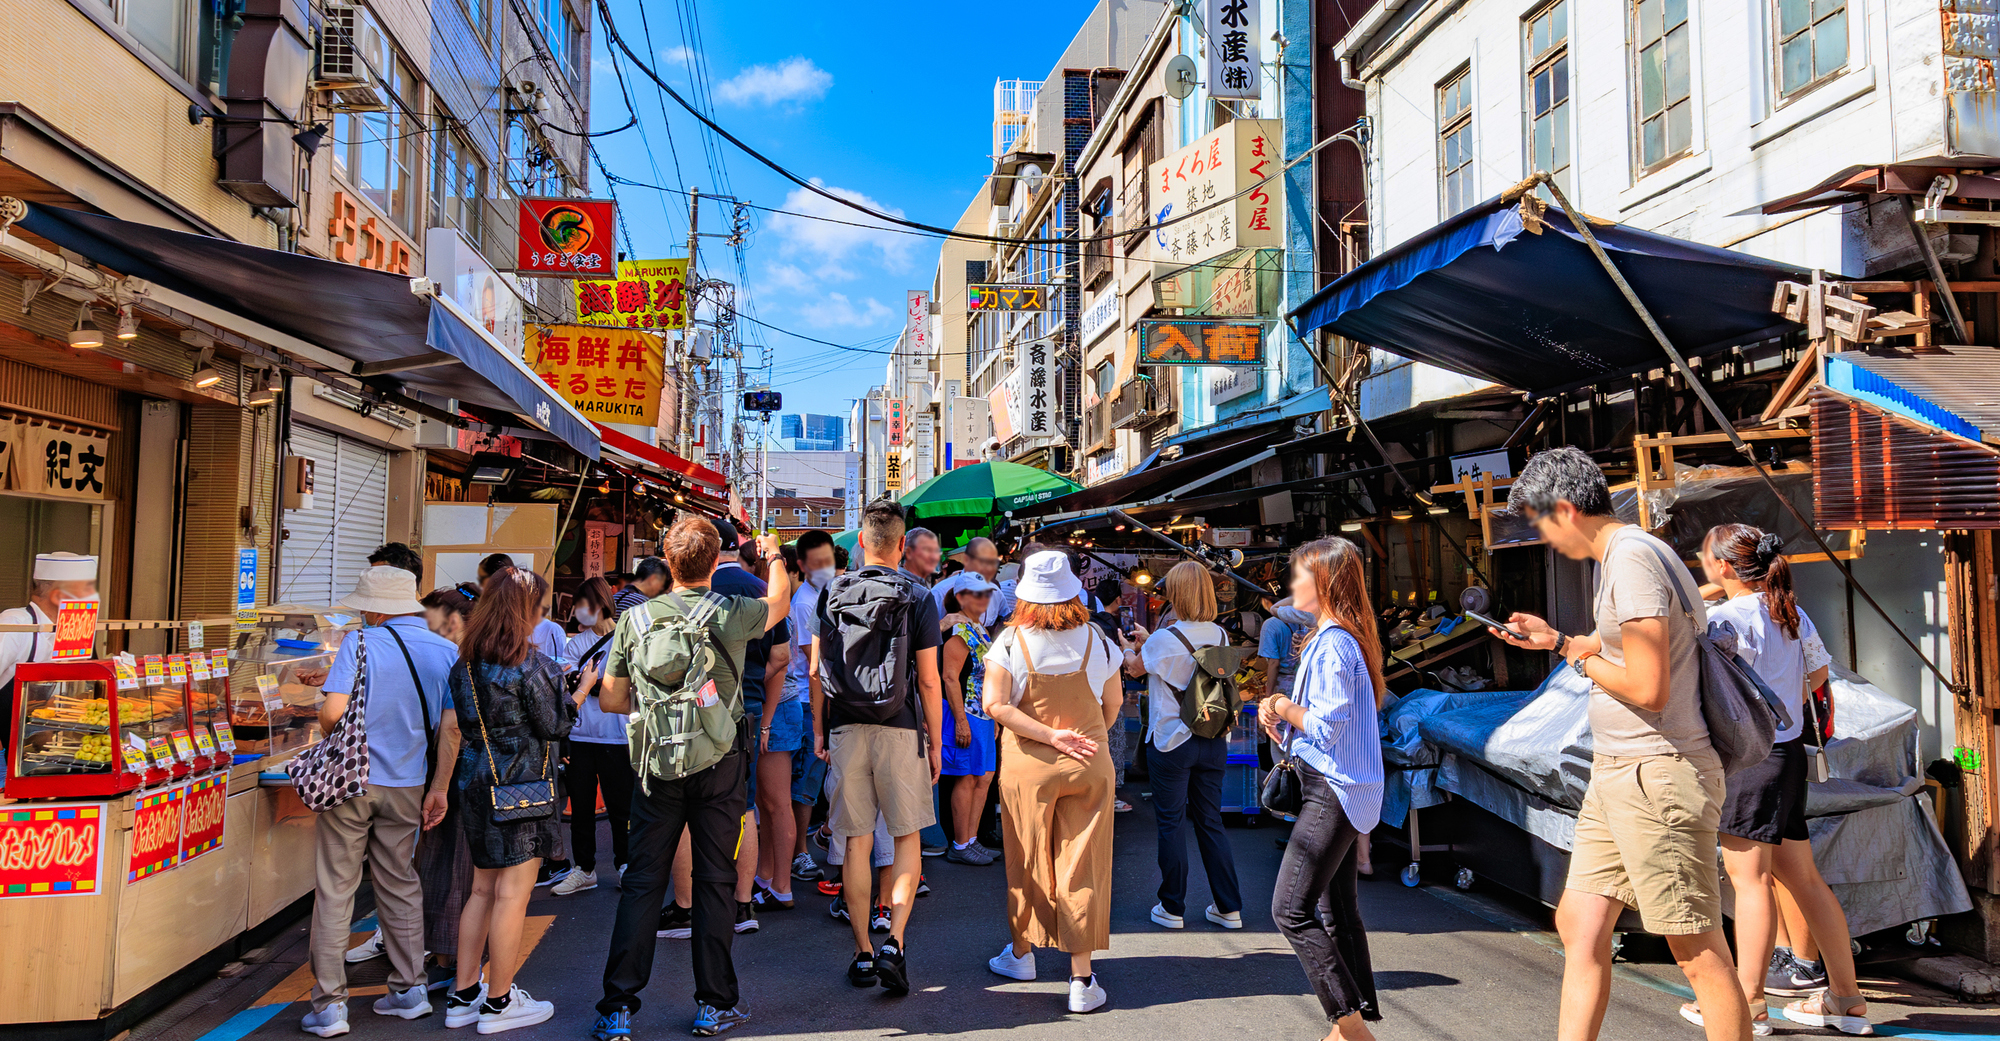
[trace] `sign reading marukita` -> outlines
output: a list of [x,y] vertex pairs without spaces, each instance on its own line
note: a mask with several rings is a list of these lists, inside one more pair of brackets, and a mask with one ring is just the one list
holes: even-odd
[[602,422],[653,426],[656,422],[663,381],[664,347],[661,337],[641,330],[572,325],[529,326],[524,359],[556,393],[587,417]]
[[575,298],[578,320],[584,324],[660,330],[685,329],[690,295],[686,286],[688,263],[686,258],[665,259],[618,262],[616,280],[580,280],[575,283]]

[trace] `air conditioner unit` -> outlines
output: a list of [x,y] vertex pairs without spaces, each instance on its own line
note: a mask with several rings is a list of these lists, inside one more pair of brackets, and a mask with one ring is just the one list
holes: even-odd
[[384,111],[387,106],[376,82],[376,73],[386,67],[388,50],[379,30],[356,5],[328,4],[321,36],[319,66],[315,87],[336,94],[335,109],[345,111]]
[[459,447],[458,428],[454,425],[424,416],[419,416],[413,447],[430,450],[454,450]]

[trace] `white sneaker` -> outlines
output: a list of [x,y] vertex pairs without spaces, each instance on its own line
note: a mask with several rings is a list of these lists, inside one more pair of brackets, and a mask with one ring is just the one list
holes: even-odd
[[553,895],[564,896],[595,888],[599,885],[595,871],[572,870],[559,882],[550,889]]
[[[460,1004],[456,993],[448,993],[445,1018],[445,1026],[449,1028],[460,1028],[478,1022],[480,1008],[487,994],[485,980],[481,978],[478,992],[469,1003]],[[449,982],[446,989],[450,989]]]
[[399,992],[393,990],[373,1003],[372,1009],[377,1015],[395,1016],[409,1021],[429,1015],[434,1012],[426,986],[418,985]]
[[553,1002],[533,999],[516,984],[510,988],[508,1006],[497,1011],[492,1010],[489,1001],[481,1001],[476,1032],[485,1035],[539,1024],[552,1018],[554,1010]]
[[324,1038],[328,1038],[347,1034],[349,1030],[348,1013],[346,1003],[342,1001],[331,1004],[324,1009],[308,1013],[301,1021],[301,1030]]
[[345,962],[352,964],[359,963],[385,956],[384,934],[379,927],[371,937],[360,945],[347,951],[345,955]]
[[1214,905],[1209,905],[1205,911],[1205,915],[1208,920],[1226,929],[1241,929],[1243,925],[1240,911],[1224,913],[1219,911]]
[[1153,921],[1163,927],[1169,929],[1178,930],[1184,928],[1184,921],[1181,916],[1172,914],[1166,911],[1163,906],[1156,904],[1152,910],[1150,916]]
[[1107,1000],[1107,992],[1098,984],[1094,973],[1086,980],[1071,978],[1069,988],[1069,1010],[1074,1013],[1088,1013],[1102,1006]]
[[622,879],[627,869],[627,865],[623,864],[615,864],[614,888],[622,889]]
[[1001,976],[1021,981],[1032,981],[1036,979],[1036,964],[1032,950],[1027,955],[1017,957],[1013,952],[1013,945],[1009,943],[1003,947],[1000,953],[989,960],[988,964],[991,971]]

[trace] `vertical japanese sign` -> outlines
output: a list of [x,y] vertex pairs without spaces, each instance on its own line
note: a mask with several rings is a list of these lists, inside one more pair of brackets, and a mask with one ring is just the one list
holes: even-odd
[[1241,119],[1232,121],[1151,165],[1149,174],[1158,209],[1155,217],[1164,224],[1154,231],[1155,259],[1190,265],[1238,248],[1282,247],[1279,225],[1280,172],[1278,121]]
[[238,626],[253,625],[256,621],[255,605],[257,589],[258,549],[253,547],[239,549],[239,565],[237,582],[235,619]]
[[927,414],[916,417],[914,434],[913,483],[920,483],[933,475],[936,464],[935,421]]
[[885,456],[885,487],[887,491],[893,492],[900,491],[903,485],[903,469],[901,453],[892,451]]
[[1018,368],[999,381],[988,396],[989,414],[996,438],[1003,447],[1019,430],[1020,416],[1018,406],[1019,396],[1017,389],[1019,372]]
[[663,381],[664,345],[660,336],[637,330],[562,325],[529,327],[525,357],[530,366],[558,394],[585,416],[604,422],[651,426],[656,423]]
[[60,602],[57,612],[53,659],[90,658],[95,640],[95,627],[99,606],[96,600],[65,600]]
[[904,441],[906,432],[905,411],[905,400],[898,397],[888,399],[885,404],[887,443],[892,446],[901,445]]
[[1049,369],[1049,344],[1044,341],[1033,341],[1023,347],[1023,363],[1020,368],[1021,382],[1018,391],[1020,398],[1021,435],[1031,439],[1046,437],[1054,432],[1054,401]]
[[17,804],[0,809],[0,900],[21,897],[91,895],[101,890],[106,804]]
[[130,855],[126,880],[128,884],[172,868],[179,862],[183,815],[187,785],[176,785],[140,797],[134,806]]
[[[931,353],[930,318],[931,297],[929,291],[913,290],[907,292],[905,351],[903,370],[906,374],[905,381],[921,381],[928,370]],[[901,394],[905,388],[898,387],[891,390]]]
[[17,428],[14,440],[20,456],[20,464],[11,468],[14,490],[73,498],[100,499],[107,497],[104,481],[108,452],[104,435],[86,431],[65,430],[46,426],[24,425]]
[[954,467],[955,449],[960,427],[958,414],[962,383],[960,380],[945,380],[943,384],[942,416],[943,420],[943,457],[940,471],[949,471]]
[[1261,96],[1262,79],[1257,0],[1207,0],[1206,5],[1208,91],[1211,96],[1217,98],[1253,99]]
[[523,275],[608,278],[616,276],[616,251],[613,240],[616,226],[616,203],[612,200],[524,197],[520,199],[517,248],[517,272]]
[[211,776],[188,784],[186,792],[179,862],[184,864],[204,854],[223,847],[226,812],[227,776]]
[[686,258],[663,259],[619,262],[615,281],[580,280],[575,283],[575,304],[579,322],[590,325],[667,330],[686,328],[689,297],[686,285],[688,262]]
[[851,520],[858,517],[861,508],[862,498],[860,463],[858,456],[850,454],[846,462],[843,491],[846,517]]

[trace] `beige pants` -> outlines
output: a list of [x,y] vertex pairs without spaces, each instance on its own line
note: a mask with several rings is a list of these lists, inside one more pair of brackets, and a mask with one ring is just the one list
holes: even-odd
[[1612,898],[1638,910],[1647,931],[1663,935],[1688,935],[1721,928],[1721,913],[1717,859],[1717,833],[1725,792],[1723,770],[1714,752],[1706,750],[1688,756],[1669,754],[1632,757],[1595,756],[1590,783],[1579,811],[1566,888]]
[[364,793],[317,816],[315,858],[316,886],[311,938],[311,961],[315,979],[312,1002],[316,1012],[348,997],[345,954],[349,946],[353,907],[364,861],[370,865],[377,913],[391,967],[387,985],[395,991],[425,984],[422,886],[414,863],[414,851],[421,823],[423,786],[393,787],[369,785]]

